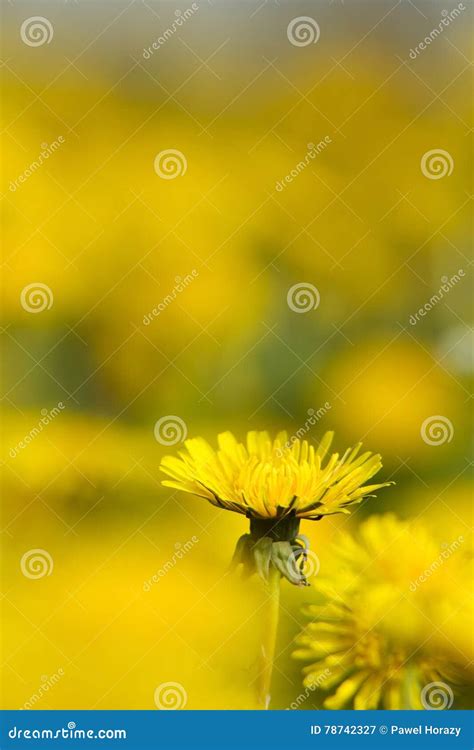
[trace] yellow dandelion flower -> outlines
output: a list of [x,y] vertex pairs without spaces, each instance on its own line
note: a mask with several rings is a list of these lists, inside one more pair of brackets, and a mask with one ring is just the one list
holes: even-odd
[[203,438],[188,439],[185,443],[186,451],[180,452],[180,458],[169,456],[163,459],[160,469],[172,478],[162,484],[205,498],[216,506],[244,514],[250,518],[275,519],[292,515],[317,521],[324,515],[348,511],[347,506],[360,502],[373,491],[387,485],[387,483],[363,486],[382,466],[380,455],[366,452],[359,455],[361,444],[347,450],[342,456],[334,452],[324,464],[335,433],[327,432],[316,449],[305,440],[288,441],[287,432],[280,432],[274,440],[265,432],[248,432],[246,445],[238,442],[231,432],[218,435],[218,450],[214,450]]
[[389,483],[364,485],[382,466],[380,455],[367,452],[360,453],[361,443],[346,450],[343,455],[335,453],[328,455],[334,432],[327,432],[316,448],[307,441],[298,439],[288,440],[287,432],[280,432],[273,441],[267,431],[258,432],[252,431],[247,434],[246,444],[238,442],[232,433],[226,432],[218,435],[218,450],[213,449],[203,437],[185,440],[185,449],[179,453],[180,457],[168,456],[162,460],[160,469],[172,479],[162,481],[164,485],[205,498],[215,506],[246,515],[250,520],[250,535],[241,538],[234,561],[250,564],[253,556],[256,570],[266,579],[271,561],[291,583],[305,585],[306,581],[301,569],[305,558],[305,544],[298,535],[300,519],[319,520],[324,516],[336,513],[349,513],[348,506],[359,503],[374,491]]
[[307,556],[307,539],[299,534],[300,519],[318,520],[329,514],[350,512],[347,507],[360,502],[372,492],[387,484],[364,485],[381,467],[381,457],[367,452],[360,454],[361,444],[347,450],[341,457],[338,453],[327,456],[334,436],[328,431],[316,448],[305,440],[289,439],[286,432],[280,432],[273,440],[267,432],[248,432],[246,443],[239,443],[231,432],[218,435],[218,450],[213,449],[204,438],[188,439],[178,457],[168,456],[163,459],[160,468],[170,479],[164,480],[164,485],[205,498],[215,506],[245,515],[250,521],[250,532],[238,540],[232,566],[242,565],[246,574],[257,572],[266,581],[268,590],[268,608],[262,644],[258,696],[260,706],[268,709],[270,702],[270,687],[278,621],[280,580],[282,576],[295,585],[307,585],[304,569]]
[[310,621],[297,639],[298,647],[293,656],[308,662],[304,669],[305,687],[316,687],[331,693],[324,701],[324,708],[387,709],[428,708],[430,699],[451,705],[453,700],[452,684],[457,684],[463,666],[448,650],[440,648],[440,634],[445,623],[439,617],[438,604],[440,600],[450,604],[448,621],[457,615],[469,593],[468,579],[460,572],[466,562],[458,542],[439,545],[421,524],[401,521],[390,514],[382,516],[372,516],[360,526],[358,539],[345,534],[330,552],[325,575],[314,586],[322,595],[322,603],[309,605],[305,613]]

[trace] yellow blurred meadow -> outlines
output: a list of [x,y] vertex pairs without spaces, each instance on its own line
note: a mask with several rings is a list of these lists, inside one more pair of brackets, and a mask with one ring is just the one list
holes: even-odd
[[[472,585],[471,387],[472,383],[472,114],[470,6],[395,0],[336,2],[204,0],[177,8],[166,0],[4,4],[2,86],[3,388],[2,433],[2,708],[51,709],[257,708],[255,689],[266,596],[262,581],[228,570],[236,542],[247,531],[248,520],[162,484],[161,459],[182,449],[183,439],[203,436],[214,446],[217,434],[230,430],[243,441],[248,430],[286,431],[316,445],[332,429],[338,453],[360,441],[384,462],[374,482],[396,482],[345,513],[300,523],[316,558],[308,589],[283,581],[270,708],[318,709],[338,688],[336,672],[327,686],[294,655],[302,638],[317,665],[330,651],[312,641],[326,621],[314,626],[309,640],[300,634],[333,590],[355,612],[350,638],[339,644],[351,680],[328,707],[366,707],[381,679],[381,707],[420,707],[420,688],[442,679],[452,692],[454,709],[469,706],[473,672]],[[389,601],[394,619],[378,617]],[[360,696],[357,679],[371,679]]]

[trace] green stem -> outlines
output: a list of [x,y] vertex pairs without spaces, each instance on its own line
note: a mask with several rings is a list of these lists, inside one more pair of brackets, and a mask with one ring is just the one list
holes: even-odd
[[265,621],[262,641],[261,660],[259,675],[258,700],[259,709],[268,709],[270,702],[271,681],[272,675],[279,616],[280,584],[281,573],[275,568],[270,566],[267,591],[268,593],[268,602],[265,614]]
[[401,686],[401,695],[402,699],[400,709],[405,710],[412,710],[418,707],[413,704],[412,696],[415,694],[418,695],[420,690],[417,687],[416,676],[412,666],[408,664],[405,671],[405,678]]

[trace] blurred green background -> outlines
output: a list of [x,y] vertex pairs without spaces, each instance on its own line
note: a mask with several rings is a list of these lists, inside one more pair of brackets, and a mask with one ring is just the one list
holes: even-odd
[[[413,61],[409,53],[440,21],[444,7],[436,2],[204,2],[148,60],[142,54],[179,17],[174,4],[151,2],[23,3],[4,6],[2,203],[4,259],[3,312],[3,708],[21,708],[53,674],[64,673],[34,704],[39,708],[153,708],[155,687],[172,680],[185,687],[188,708],[252,708],[263,594],[257,581],[244,584],[225,572],[237,537],[246,530],[245,520],[161,487],[158,465],[170,450],[155,439],[154,424],[165,415],[180,416],[190,436],[263,429],[295,431],[306,423],[308,410],[330,405],[306,437],[315,442],[326,429],[335,429],[338,450],[359,440],[385,459],[379,481],[395,479],[396,487],[367,502],[350,517],[335,517],[301,528],[321,555],[340,528],[351,528],[370,512],[394,511],[402,517],[424,517],[442,544],[468,532],[472,519],[469,479],[472,291],[470,265],[472,174],[469,9]],[[298,608],[313,595],[284,587],[273,707],[286,708],[301,691],[300,667],[291,660],[291,641],[302,621]],[[33,48],[21,41],[20,24],[31,15],[46,16],[55,30],[50,42]],[[321,30],[318,42],[300,48],[288,42],[287,26],[294,17],[315,17]],[[313,284],[321,294],[318,308],[299,315],[286,304],[289,287],[301,282]],[[173,180],[161,179],[153,167],[157,153],[174,148],[186,156],[187,173]],[[50,575],[33,580],[22,574],[20,562],[25,551],[45,549],[55,563]],[[21,290],[37,281],[48,286],[55,300],[50,308],[34,315],[21,305]],[[433,149],[447,150],[454,164],[452,175],[428,179],[419,165],[424,154]],[[436,446],[422,440],[421,426],[434,415],[450,421],[452,438]],[[409,319],[460,269],[466,274],[414,326]],[[274,187],[327,135],[331,141],[283,191]],[[149,591],[143,587],[193,535],[200,540]],[[142,321],[194,269],[197,277],[147,326]],[[48,159],[15,188],[10,187],[49,143],[65,139]],[[17,447],[59,401],[65,406],[25,448]],[[320,705],[316,692],[301,708]]]

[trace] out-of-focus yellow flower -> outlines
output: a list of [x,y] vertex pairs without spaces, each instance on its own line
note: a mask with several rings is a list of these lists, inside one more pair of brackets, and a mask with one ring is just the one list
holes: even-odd
[[[8,501],[5,507],[11,507],[14,515],[18,512],[15,506],[19,496],[27,499],[39,493],[57,508],[74,498],[73,505],[79,500],[88,503],[92,493],[112,492],[113,487],[128,486],[139,487],[142,492],[145,488],[156,493],[158,482],[152,473],[156,459],[156,441],[150,436],[151,430],[110,423],[94,415],[72,413],[68,404],[60,402],[62,411],[57,406],[52,410],[35,411],[31,410],[20,415],[6,410],[2,415],[2,430],[3,442],[1,454],[5,470],[3,479]],[[19,481],[19,477],[27,477],[28,484]]]
[[[429,352],[403,337],[388,343],[386,339],[374,338],[365,342],[364,347],[349,348],[333,359],[324,376],[335,392],[341,396],[342,401],[333,404],[331,418],[336,428],[350,441],[362,436],[377,445],[383,453],[398,456],[403,445],[404,454],[420,458],[428,464],[440,461],[440,454],[422,438],[421,429],[424,421],[432,415],[441,414],[458,427],[462,422],[461,412],[464,395],[461,386],[457,386]],[[455,447],[447,441],[444,446],[445,453]]]
[[[468,465],[465,479],[461,476],[454,482],[431,483],[428,488],[417,488],[416,492],[408,492],[405,498],[407,506],[423,509],[420,517],[437,538],[442,540],[441,547],[445,555],[456,547],[458,551],[456,558],[462,557],[466,571],[473,570],[474,550],[472,532],[472,504],[473,488],[468,476]],[[473,633],[474,611],[474,599],[460,596],[455,617],[452,617],[452,598],[437,597],[432,600],[432,606],[436,613],[436,622],[443,622],[443,628],[434,632],[434,637],[439,639],[442,649],[453,652],[453,659],[458,660],[460,654],[465,655],[466,667],[472,675],[474,671],[474,640]]]
[[[206,546],[207,535],[188,519],[173,527],[151,520],[144,533],[131,533],[130,519],[124,524],[102,524],[98,535],[66,536],[40,522],[34,528],[27,510],[28,523],[21,516],[22,534],[8,539],[4,556],[8,571],[9,591],[2,604],[2,634],[9,687],[2,692],[2,708],[69,709],[160,709],[156,702],[157,689],[170,681],[178,684],[185,697],[179,709],[255,709],[254,691],[262,596],[261,588],[249,581],[243,583],[226,573],[216,579],[215,566],[209,564]],[[54,559],[53,574],[33,582],[20,573],[19,561],[25,550],[24,537],[30,532],[32,540],[37,533]],[[220,532],[227,538],[235,519],[220,519]],[[59,673],[62,677],[48,690],[41,690],[42,681]],[[32,586],[41,584],[41,596],[32,596]],[[186,545],[197,530],[198,542]],[[210,617],[215,627],[209,628]]]
[[318,521],[322,516],[340,512],[348,513],[347,506],[360,502],[372,492],[389,483],[361,486],[377,473],[382,465],[380,455],[368,452],[358,455],[362,444],[346,450],[341,458],[338,453],[332,454],[324,467],[323,463],[331,445],[334,433],[326,432],[316,450],[305,440],[288,441],[287,432],[280,432],[273,441],[268,432],[248,432],[246,445],[238,442],[231,432],[218,435],[219,450],[215,451],[203,438],[188,439],[185,444],[187,452],[180,452],[181,459],[169,456],[162,459],[161,470],[173,479],[162,482],[168,486],[206,498],[214,505],[255,518],[280,519],[290,515]]
[[327,563],[326,574],[315,585],[324,598],[323,604],[311,604],[306,611],[311,621],[297,639],[299,647],[294,656],[310,663],[304,668],[305,686],[317,686],[332,693],[324,702],[325,708],[334,709],[352,705],[355,709],[394,709],[423,707],[423,689],[434,682],[444,681],[447,698],[452,694],[449,683],[458,682],[465,660],[459,652],[456,658],[440,647],[439,633],[445,624],[439,617],[437,602],[441,599],[449,610],[448,620],[454,620],[461,604],[469,595],[469,588],[462,569],[464,560],[458,545],[443,551],[421,523],[401,521],[391,514],[383,516],[372,516],[360,526],[359,539],[343,534]]

